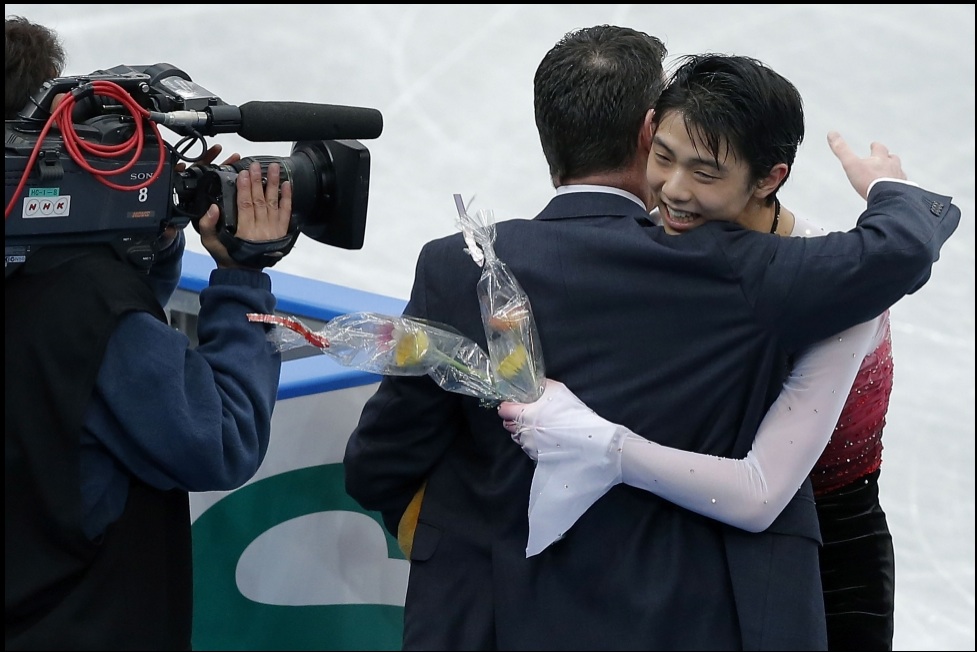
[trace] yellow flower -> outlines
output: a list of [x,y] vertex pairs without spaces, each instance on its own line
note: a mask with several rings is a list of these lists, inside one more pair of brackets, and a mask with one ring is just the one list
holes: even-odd
[[401,337],[397,343],[395,351],[395,362],[398,367],[407,367],[415,365],[422,361],[428,351],[430,342],[426,333],[420,330],[406,333]]
[[526,364],[528,360],[528,351],[524,345],[520,344],[500,362],[498,368],[498,372],[503,378],[510,379],[517,375]]

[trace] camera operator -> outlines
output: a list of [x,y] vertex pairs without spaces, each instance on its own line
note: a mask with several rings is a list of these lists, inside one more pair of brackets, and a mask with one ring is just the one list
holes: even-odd
[[[179,281],[186,239],[182,229],[168,228],[149,274],[122,260],[109,245],[79,244],[41,248],[5,283],[5,649],[187,649],[191,648],[193,575],[188,491],[234,490],[254,476],[267,450],[282,359],[261,325],[248,322],[246,312],[272,313],[276,303],[267,273],[235,263],[217,235],[218,207],[212,205],[196,225],[203,245],[218,264],[200,295],[199,345],[193,349],[186,335],[168,326],[163,308]],[[259,163],[254,163],[236,179],[237,237],[257,242],[280,239],[287,233],[292,206],[292,183],[282,182],[279,163],[268,165],[265,187]],[[56,38],[30,38],[13,43],[9,17],[6,32],[8,114],[13,83],[29,94],[37,80],[23,76],[10,79],[10,68],[64,60]],[[220,151],[216,145],[201,159],[209,163]],[[12,44],[21,57],[11,62]]]
[[40,89],[44,82],[61,75],[66,59],[65,51],[57,33],[45,26],[34,23],[21,16],[10,16],[5,19],[5,120],[15,119],[18,113],[29,101],[33,93]]

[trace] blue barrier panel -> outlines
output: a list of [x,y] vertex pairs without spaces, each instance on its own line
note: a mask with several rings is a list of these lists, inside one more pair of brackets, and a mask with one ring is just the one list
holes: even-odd
[[[194,567],[194,650],[400,650],[404,598],[409,567],[392,536],[384,530],[378,514],[364,511],[345,493],[341,461],[346,441],[380,376],[344,367],[330,357],[309,347],[310,356],[284,360],[269,449],[255,477],[236,491],[191,494]],[[405,301],[269,270],[279,312],[322,323],[340,314],[362,311],[401,315]],[[169,309],[194,314],[186,325],[195,338],[195,311],[214,264],[208,256],[186,252],[180,288],[182,293]]]
[[[272,277],[273,291],[278,301],[278,311],[326,321],[340,314],[363,311],[394,315],[400,315],[406,304],[404,300],[358,290],[334,284],[267,269],[267,273]],[[179,288],[197,293],[207,286],[210,272],[214,269],[215,263],[209,256],[190,252],[185,252],[182,277]]]
[[[267,269],[267,273],[272,277],[272,287],[277,300],[277,312],[325,322],[341,314],[364,311],[393,315],[401,315],[407,301]],[[278,397],[282,399],[378,382],[379,378],[373,374],[343,367],[323,353],[296,360],[289,360],[284,363]],[[179,289],[197,294],[208,285],[210,273],[216,264],[209,256],[186,251]]]

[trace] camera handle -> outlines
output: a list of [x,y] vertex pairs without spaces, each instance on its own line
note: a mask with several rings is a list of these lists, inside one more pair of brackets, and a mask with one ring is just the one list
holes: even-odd
[[263,268],[273,266],[291,250],[300,232],[296,230],[276,240],[257,242],[236,237],[227,228],[221,228],[219,232],[219,239],[234,260],[244,266],[254,268]]
[[290,252],[300,232],[295,224],[290,224],[289,231],[284,237],[275,240],[258,242],[240,238],[235,235],[237,223],[236,192],[235,182],[238,172],[231,169],[211,168],[202,173],[206,180],[206,190],[201,195],[217,204],[220,215],[217,225],[219,239],[233,260],[246,267],[257,268],[271,267]]

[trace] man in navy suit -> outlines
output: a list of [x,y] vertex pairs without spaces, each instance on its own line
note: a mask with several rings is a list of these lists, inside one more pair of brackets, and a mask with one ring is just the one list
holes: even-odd
[[[855,157],[841,140],[832,143],[854,187],[869,203],[853,231],[816,238],[782,238],[715,221],[681,237],[671,237],[647,218],[655,199],[645,173],[652,137],[652,109],[662,88],[665,48],[658,39],[624,27],[600,26],[569,33],[543,58],[535,77],[535,118],[557,196],[533,219],[497,223],[495,250],[521,284],[532,304],[548,375],[559,379],[600,414],[667,445],[720,456],[741,456],[750,446],[760,420],[780,390],[792,353],[825,337],[872,318],[926,282],[941,247],[960,219],[950,199],[907,184],[898,159],[879,146],[866,160]],[[450,650],[663,649],[826,649],[825,624],[817,557],[820,538],[810,483],[806,482],[767,532],[750,533],[720,524],[624,484],[613,487],[576,522],[572,535],[526,558],[528,499],[534,464],[511,439],[494,410],[473,398],[443,391],[429,377],[386,377],[365,407],[344,457],[347,490],[364,508],[379,511],[389,532],[410,538],[411,569],[404,614],[404,649]],[[406,315],[445,322],[486,347],[475,287],[481,273],[458,234],[427,243],[420,254]],[[417,523],[402,529],[405,512]],[[411,501],[423,487],[423,502]]]

